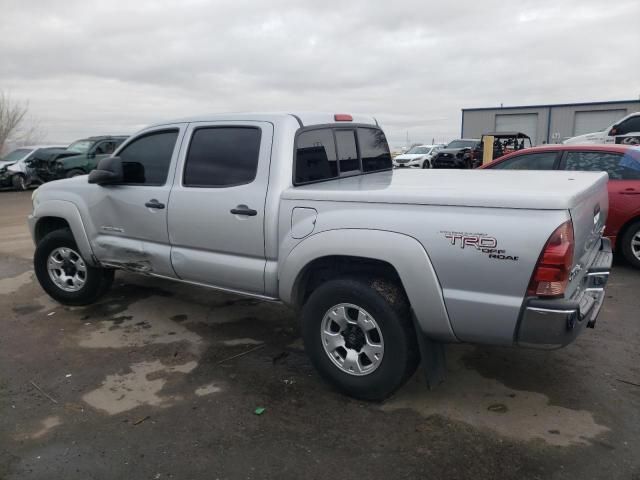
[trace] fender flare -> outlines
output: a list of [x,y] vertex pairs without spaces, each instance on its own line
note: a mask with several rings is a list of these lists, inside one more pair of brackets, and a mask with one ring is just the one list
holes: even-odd
[[33,213],[29,218],[30,230],[35,244],[36,236],[36,227],[39,221],[48,217],[54,217],[63,219],[68,223],[79,250],[86,262],[93,266],[99,266],[92,249],[79,211],[75,204],[69,201],[61,200],[48,200],[36,206]]
[[404,234],[381,230],[355,229],[339,229],[320,232],[308,237],[294,247],[283,261],[279,270],[279,296],[284,303],[291,305],[295,303],[295,292],[306,266],[313,261],[326,256],[350,256],[384,261],[396,269],[410,302],[418,324],[423,333],[432,339],[447,342],[458,342],[451,326],[444,301],[441,287],[428,255],[421,243],[414,238]]

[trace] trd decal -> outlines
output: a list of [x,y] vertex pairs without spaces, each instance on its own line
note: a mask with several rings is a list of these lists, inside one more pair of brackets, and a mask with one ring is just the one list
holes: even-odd
[[486,234],[482,233],[453,232],[451,231],[441,231],[440,233],[448,240],[451,246],[457,246],[462,249],[473,249],[487,255],[491,259],[518,261],[520,257],[506,254],[506,250],[497,248],[498,244],[497,239]]

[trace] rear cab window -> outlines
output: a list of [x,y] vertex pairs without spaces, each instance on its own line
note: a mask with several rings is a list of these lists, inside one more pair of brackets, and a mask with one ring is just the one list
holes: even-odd
[[311,127],[302,130],[296,135],[294,166],[294,185],[323,181],[351,175],[357,175],[379,171],[392,169],[392,163],[390,151],[384,134],[380,128],[357,125],[347,126],[329,126]]

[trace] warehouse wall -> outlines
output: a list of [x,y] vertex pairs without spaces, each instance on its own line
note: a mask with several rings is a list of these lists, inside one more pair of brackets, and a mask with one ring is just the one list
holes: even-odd
[[640,111],[640,101],[626,101],[622,102],[611,102],[564,105],[546,105],[527,107],[513,107],[478,109],[462,109],[462,138],[479,138],[482,134],[496,130],[496,116],[514,114],[537,114],[536,138],[532,138],[533,145],[540,145],[546,142],[554,143],[554,139],[564,140],[575,135],[575,120],[576,112],[589,112],[613,110],[618,110],[626,112],[620,118],[630,113]]

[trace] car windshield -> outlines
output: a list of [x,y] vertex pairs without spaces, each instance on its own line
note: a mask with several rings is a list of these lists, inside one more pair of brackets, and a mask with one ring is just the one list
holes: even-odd
[[472,140],[453,140],[448,144],[446,148],[468,148],[473,147],[475,146],[477,142]]
[[31,151],[30,149],[16,149],[0,159],[2,161],[12,161],[14,162],[19,160],[28,155]]
[[427,154],[430,152],[430,148],[426,147],[415,146],[405,153],[408,154]]
[[81,154],[84,153],[88,152],[88,151],[92,144],[92,142],[88,140],[81,140],[71,144],[71,145],[67,147],[67,151],[71,151],[76,152]]

